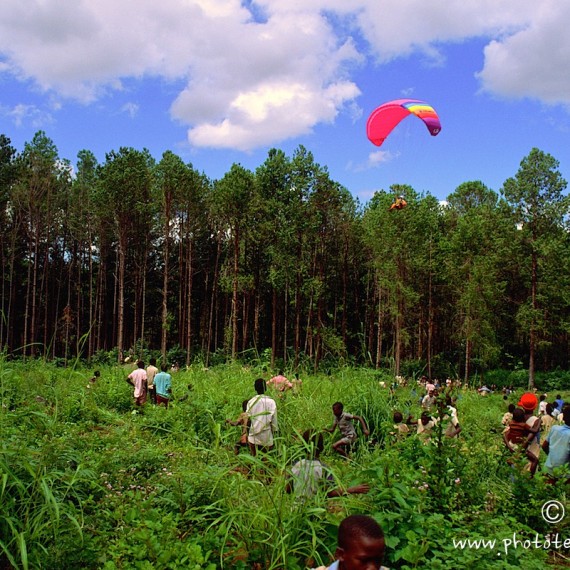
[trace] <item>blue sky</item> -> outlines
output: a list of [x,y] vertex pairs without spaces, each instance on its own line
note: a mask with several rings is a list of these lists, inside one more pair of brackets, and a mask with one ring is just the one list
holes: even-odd
[[[3,0],[0,6],[0,132],[8,136],[19,151],[40,128],[56,143],[60,156],[74,163],[79,150],[90,149],[102,163],[106,152],[125,146],[148,148],[157,159],[169,149],[215,180],[236,162],[255,170],[274,146],[291,155],[300,143],[313,153],[317,162],[328,167],[332,177],[365,203],[378,189],[388,190],[391,184],[409,184],[419,191],[444,199],[463,181],[480,180],[495,191],[518,170],[520,162],[534,146],[556,157],[565,180],[570,180],[570,37],[566,31],[570,16],[570,2],[553,0],[340,0],[140,0]],[[366,139],[366,118],[375,107],[389,100],[407,96],[431,102],[441,117],[442,132],[434,138],[415,116],[404,120],[379,149]]]

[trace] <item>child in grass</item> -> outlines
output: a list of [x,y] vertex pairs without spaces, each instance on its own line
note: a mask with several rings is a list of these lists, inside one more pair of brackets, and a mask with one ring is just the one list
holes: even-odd
[[421,440],[426,444],[430,442],[433,428],[437,425],[437,419],[430,416],[430,415],[427,411],[423,411],[421,415],[419,420],[417,420],[417,433]]
[[[308,445],[308,457],[298,461],[291,467],[291,478],[287,485],[287,492],[294,491],[296,496],[306,498],[315,496],[318,492],[319,486],[322,481],[326,481],[331,484],[333,479],[326,465],[321,462],[320,457],[324,447],[324,443],[322,433],[316,433],[312,430],[306,430],[303,434],[303,441]],[[341,488],[336,488],[330,489],[326,496],[330,498],[348,494],[360,494],[367,493],[370,488],[368,484],[363,483],[345,489]]]
[[503,434],[503,438],[506,446],[512,452],[516,452],[520,447],[521,443],[528,437],[529,427],[526,423],[525,418],[525,411],[521,408],[515,408],[513,411],[512,418],[506,430]]
[[378,523],[372,517],[364,515],[351,515],[340,523],[338,531],[337,548],[335,554],[336,561],[328,567],[321,566],[315,570],[389,570],[382,566],[385,549],[384,533]]
[[90,378],[89,383],[87,386],[87,388],[91,388],[91,385],[94,385],[100,377],[100,372],[99,370],[95,370],[93,374],[93,377]]
[[235,454],[238,455],[241,448],[248,446],[248,442],[247,437],[248,437],[249,417],[247,413],[247,407],[248,401],[247,399],[242,402],[242,412],[235,421],[228,419],[225,421],[229,424],[233,426],[241,426],[241,435],[239,441],[235,443],[234,450]]
[[508,411],[504,413],[503,417],[501,421],[502,425],[506,427],[504,428],[503,432],[505,433],[509,428],[509,423],[512,421],[513,417],[513,413],[516,407],[512,402],[508,406]]
[[335,402],[332,407],[334,418],[333,424],[331,428],[327,429],[332,434],[338,426],[342,436],[339,440],[332,444],[333,449],[343,456],[348,457],[347,449],[357,440],[357,433],[353,424],[353,420],[359,421],[362,427],[363,433],[368,437],[369,431],[364,420],[361,416],[354,415],[344,412],[344,405],[340,402]]
[[554,417],[552,413],[553,412],[553,408],[552,404],[548,403],[547,402],[545,410],[545,414],[541,416],[541,438],[546,439],[551,429],[557,422],[557,418]]
[[404,439],[408,436],[410,432],[409,428],[407,424],[403,422],[403,414],[399,411],[395,411],[393,415],[394,427],[394,431],[390,434],[394,436],[396,440],[400,440]]

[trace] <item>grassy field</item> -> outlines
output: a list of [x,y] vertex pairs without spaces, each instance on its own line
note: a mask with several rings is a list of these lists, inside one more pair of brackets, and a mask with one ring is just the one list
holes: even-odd
[[[366,513],[375,516],[386,532],[387,550],[385,564],[394,569],[423,568],[526,568],[562,567],[569,550],[554,540],[570,539],[570,529],[565,518],[552,525],[543,519],[542,505],[555,498],[568,507],[565,488],[546,484],[540,471],[532,481],[519,467],[508,466],[502,442],[500,421],[507,405],[500,394],[483,398],[471,391],[458,391],[457,410],[463,430],[458,440],[439,438],[425,446],[413,435],[400,442],[391,437],[393,410],[419,417],[418,386],[391,391],[380,386],[381,380],[390,385],[392,378],[376,371],[346,369],[330,375],[302,376],[302,390],[277,398],[280,429],[274,451],[263,459],[243,452],[236,456],[233,449],[240,432],[224,420],[237,418],[243,400],[253,396],[253,381],[264,371],[236,365],[176,372],[173,376],[174,399],[168,410],[147,405],[141,413],[133,407],[132,388],[124,381],[130,369],[118,367],[101,368],[101,377],[93,387],[88,387],[93,370],[57,368],[41,362],[23,363],[0,361],[0,554],[0,568],[207,569],[301,569],[331,562],[338,524],[347,514]],[[301,501],[285,491],[291,464],[307,453],[299,437],[306,428],[322,429],[332,425],[331,404],[339,399],[348,412],[366,417],[371,433],[369,439],[361,435],[348,461],[332,451],[331,444],[339,434],[326,434],[323,460],[333,472],[336,486],[347,487],[359,482],[370,483],[370,493],[326,499],[326,487],[312,500]]]

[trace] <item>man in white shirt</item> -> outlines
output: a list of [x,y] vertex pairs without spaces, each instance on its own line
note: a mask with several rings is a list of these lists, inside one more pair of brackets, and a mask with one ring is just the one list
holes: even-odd
[[154,379],[156,375],[159,371],[156,365],[156,359],[152,357],[149,361],[149,365],[146,370],[147,376],[147,383],[149,395],[152,403],[156,405],[156,391],[154,385]]
[[277,409],[275,401],[270,397],[265,395],[266,387],[265,379],[259,378],[255,380],[254,385],[257,395],[250,399],[247,404],[246,411],[250,419],[250,426],[248,436],[248,442],[251,454],[255,456],[258,449],[268,450],[272,448],[274,442],[273,437],[278,428],[277,419]]
[[139,360],[137,363],[137,369],[129,374],[126,381],[134,387],[134,392],[135,404],[138,406],[142,406],[146,403],[147,389],[147,374],[144,366],[144,362]]

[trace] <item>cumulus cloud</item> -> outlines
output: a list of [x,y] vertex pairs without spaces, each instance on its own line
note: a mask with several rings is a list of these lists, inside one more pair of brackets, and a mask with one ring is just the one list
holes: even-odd
[[[564,73],[570,59],[570,43],[563,24],[570,20],[570,5],[558,0],[453,0],[427,2],[423,0],[161,0],[78,0],[72,3],[65,0],[3,0],[0,4],[0,72],[33,83],[51,97],[76,100],[89,104],[122,87],[126,79],[152,77],[182,82],[184,86],[173,98],[170,110],[173,119],[188,126],[188,140],[192,145],[248,150],[311,132],[318,123],[332,123],[341,112],[357,118],[359,89],[354,79],[354,69],[372,60],[378,65],[399,57],[419,56],[431,64],[445,64],[445,44],[475,37],[486,37],[485,64],[479,75],[484,90],[510,97],[532,96],[549,103],[570,102],[569,75]],[[137,113],[132,105],[124,111]]]
[[531,97],[551,104],[562,103],[570,105],[570,75],[567,71],[570,63],[570,37],[567,30],[567,24],[570,20],[570,4],[563,2],[543,2],[534,19],[523,29],[509,36],[492,41],[485,49],[485,65],[479,75],[484,91],[511,98]]

